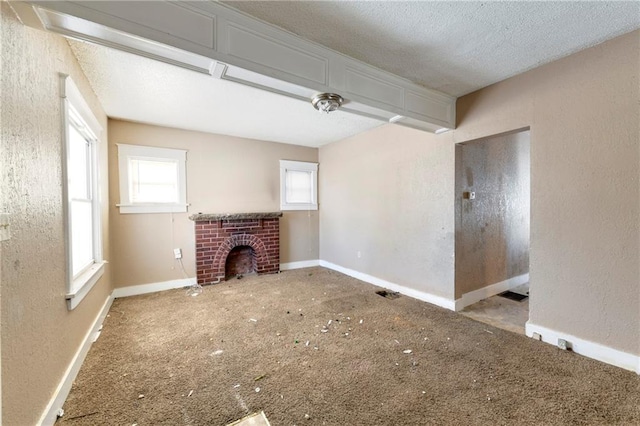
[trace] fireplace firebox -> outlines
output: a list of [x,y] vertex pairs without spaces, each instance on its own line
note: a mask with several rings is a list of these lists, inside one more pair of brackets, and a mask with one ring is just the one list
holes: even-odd
[[195,224],[197,282],[202,285],[216,283],[237,275],[254,272],[259,274],[274,273],[279,272],[280,263],[279,254],[279,222],[282,212],[269,212],[267,213],[208,214],[195,214],[189,217]]

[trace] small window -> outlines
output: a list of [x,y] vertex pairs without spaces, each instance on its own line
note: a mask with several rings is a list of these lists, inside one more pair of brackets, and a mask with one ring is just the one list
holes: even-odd
[[89,107],[70,77],[62,74],[62,95],[64,122],[63,134],[65,159],[63,169],[65,180],[64,190],[67,200],[66,215],[66,225],[68,232],[66,242],[68,265],[67,301],[69,309],[74,309],[104,273],[104,262],[102,258],[101,225],[101,208],[99,192],[98,153],[97,147],[102,129]]
[[317,197],[317,176],[318,164],[314,163],[284,160],[280,160],[281,201],[281,210],[318,210]]
[[121,213],[149,213],[182,212],[187,212],[186,193],[186,151],[182,150],[122,144],[118,144],[120,191],[120,204],[118,204]]

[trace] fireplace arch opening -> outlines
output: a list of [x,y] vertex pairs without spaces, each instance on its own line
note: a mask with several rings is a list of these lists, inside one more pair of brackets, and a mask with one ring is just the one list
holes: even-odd
[[249,246],[253,248],[256,262],[255,271],[259,274],[277,273],[280,269],[280,259],[279,220],[283,212],[267,212],[265,213],[205,214],[197,214],[189,216],[195,223],[196,260],[197,282],[202,285],[218,283],[226,279],[230,274],[225,273],[227,256],[233,248],[240,246]]
[[225,281],[240,275],[257,274],[257,256],[255,251],[250,245],[239,245],[230,250],[225,261]]

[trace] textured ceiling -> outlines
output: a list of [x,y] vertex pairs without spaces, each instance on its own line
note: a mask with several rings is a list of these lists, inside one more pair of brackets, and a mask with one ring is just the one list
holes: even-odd
[[354,135],[382,124],[382,122],[336,110],[329,115],[320,113],[313,108],[310,102],[306,102],[216,78],[117,50],[91,44],[70,40],[69,43],[92,87],[109,117],[170,127],[299,145],[316,147]]
[[640,27],[640,2],[567,2],[563,1],[535,2],[518,1],[512,2],[451,2],[412,1],[408,2],[358,1],[231,1],[224,3],[249,14],[342,53],[425,86],[455,96],[460,96],[633,30]]
[[[640,27],[640,2],[459,2],[295,1],[244,1],[226,3],[249,14],[340,52],[428,87],[456,96],[465,94]],[[71,46],[109,117],[173,127],[271,141],[316,147],[351,136],[382,124],[378,121],[339,111],[324,116],[314,110],[309,103],[207,76],[159,62],[99,46],[70,41]]]

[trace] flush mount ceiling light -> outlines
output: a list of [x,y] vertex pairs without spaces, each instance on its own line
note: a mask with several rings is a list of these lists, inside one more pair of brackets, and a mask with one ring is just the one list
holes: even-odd
[[314,108],[321,112],[328,113],[336,110],[343,104],[344,100],[340,95],[331,93],[322,93],[315,96],[311,101]]

